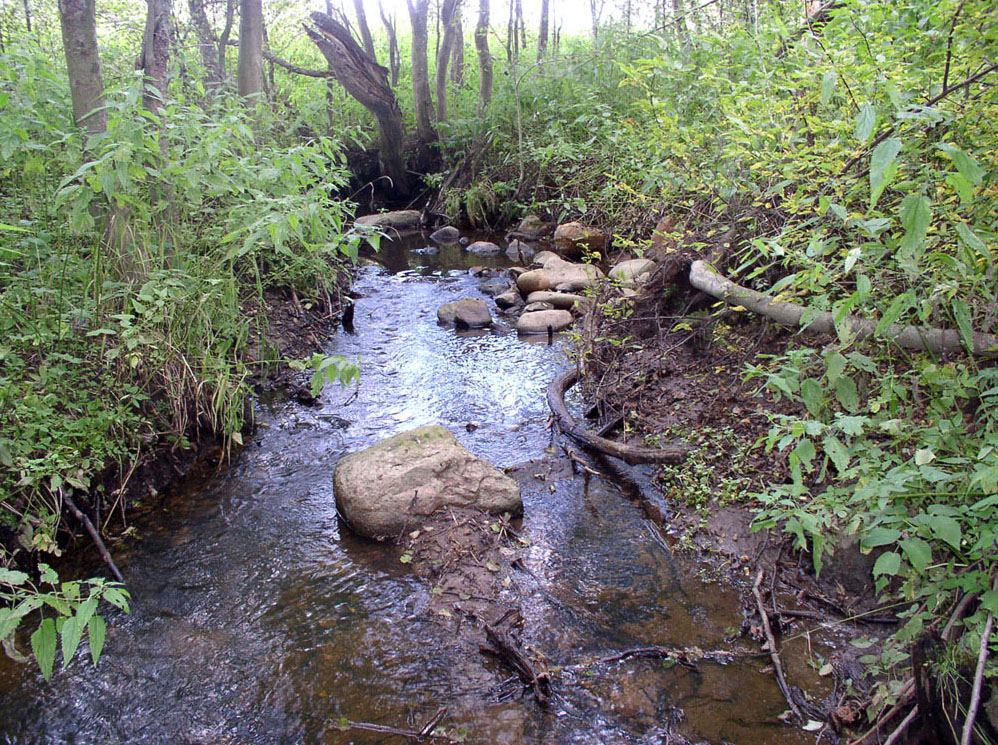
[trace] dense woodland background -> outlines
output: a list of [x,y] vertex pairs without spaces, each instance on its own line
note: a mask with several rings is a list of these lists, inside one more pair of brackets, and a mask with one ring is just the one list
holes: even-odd
[[[975,334],[997,333],[998,135],[998,16],[991,0],[833,0],[826,5],[770,0],[569,3],[565,0],[494,2],[410,0],[405,8],[244,0],[148,0],[25,0],[0,4],[0,521],[6,539],[0,570],[0,638],[7,639],[26,618],[38,663],[50,675],[59,637],[68,663],[85,629],[103,643],[97,599],[127,602],[113,584],[64,582],[32,568],[59,549],[61,531],[84,523],[113,536],[128,524],[124,485],[142,454],[217,435],[227,449],[241,444],[252,386],[286,355],[268,342],[266,304],[278,297],[333,311],[362,241],[349,231],[355,211],[412,204],[479,227],[506,228],[524,214],[585,221],[613,231],[616,247],[640,252],[663,214],[676,218],[673,240],[717,261],[742,284],[834,314],[838,343],[792,349],[746,371],[746,382],[802,404],[801,416],[773,415],[769,437],[752,445],[785,460],[789,477],[740,496],[757,508],[759,523],[788,531],[818,571],[836,535],[853,534],[878,555],[873,571],[885,601],[896,603],[905,622],[889,644],[864,660],[880,682],[876,708],[906,695],[910,643],[959,621],[933,668],[959,710],[976,712],[982,684],[997,677],[987,645],[998,603],[995,555],[998,507],[998,376],[994,348],[975,346]],[[891,343],[891,325],[953,329],[962,348],[943,355],[906,351]],[[876,322],[876,340],[857,343],[846,317],[852,313]]]

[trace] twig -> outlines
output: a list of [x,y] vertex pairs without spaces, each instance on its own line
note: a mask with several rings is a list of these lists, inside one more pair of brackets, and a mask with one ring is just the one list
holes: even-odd
[[918,707],[916,705],[889,736],[883,745],[896,745],[906,730],[916,718],[918,714]]
[[481,619],[487,638],[494,648],[483,647],[482,651],[490,652],[497,655],[507,662],[520,678],[522,682],[531,687],[540,706],[545,707],[549,704],[549,681],[547,673],[537,673],[532,663],[516,646],[509,638]]
[[870,729],[859,738],[850,742],[849,745],[864,745],[874,737],[879,734],[880,730],[890,721],[894,718],[899,711],[909,704],[914,695],[915,689],[913,680],[909,680],[902,687],[899,692],[897,702],[883,715],[878,719]]
[[760,569],[753,586],[753,591],[765,633],[778,684],[791,710],[798,718],[803,719],[803,715],[793,698],[784,676],[782,665],[770,624],[769,618],[762,599],[760,588],[764,575],[764,570]]
[[696,670],[696,662],[703,660],[718,662],[722,664],[728,663],[739,656],[752,656],[751,654],[745,655],[726,650],[716,650],[704,651],[694,648],[681,648],[658,646],[651,646],[625,650],[613,655],[600,658],[597,662],[608,663],[621,661],[632,658],[670,659],[678,664]]
[[421,742],[438,740],[450,743],[460,742],[445,734],[435,734],[434,731],[448,711],[444,706],[419,730],[407,729],[367,722],[357,722],[349,720],[342,720],[333,725],[342,730],[354,729],[391,735]]
[[[988,646],[994,622],[993,612],[989,611],[981,639],[970,704],[961,739],[961,745],[970,745],[973,735],[974,724],[980,705],[985,666],[988,658]],[[993,582],[993,590],[998,591],[998,576]]]
[[93,541],[100,555],[118,581],[124,583],[124,578],[93,524],[87,516],[80,510],[72,499],[68,494],[63,493],[62,498],[64,502],[79,522],[82,523]]

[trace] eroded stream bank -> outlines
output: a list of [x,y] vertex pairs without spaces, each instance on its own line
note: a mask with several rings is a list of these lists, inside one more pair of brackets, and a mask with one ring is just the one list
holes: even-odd
[[[563,340],[530,342],[499,329],[459,333],[437,326],[438,305],[480,291],[467,266],[485,262],[454,249],[433,256],[411,252],[421,245],[386,245],[380,259],[387,268],[365,267],[358,272],[354,335],[339,331],[328,346],[331,353],[360,358],[363,372],[359,391],[327,388],[316,409],[281,398],[262,403],[259,431],[223,474],[188,481],[170,493],[154,520],[136,526],[141,538],[116,555],[134,596],[133,613],[113,619],[104,658],[96,671],[79,659],[45,685],[32,667],[0,662],[0,735],[8,742],[364,743],[385,741],[384,735],[338,729],[339,718],[398,726],[420,726],[447,705],[449,727],[467,729],[469,743],[658,743],[676,735],[717,743],[804,743],[814,738],[776,720],[786,705],[760,654],[721,664],[704,660],[695,669],[636,658],[613,663],[596,662],[623,650],[653,645],[729,649],[744,620],[736,592],[699,579],[700,566],[670,553],[628,488],[609,480],[573,474],[569,461],[552,445],[544,391],[550,379],[567,365]],[[472,452],[516,473],[523,492],[523,568],[509,583],[523,614],[522,642],[552,673],[552,703],[543,710],[528,696],[497,700],[510,671],[464,642],[434,610],[432,589],[399,561],[401,549],[360,540],[341,525],[332,494],[333,468],[340,457],[402,430],[429,423],[444,424]]]

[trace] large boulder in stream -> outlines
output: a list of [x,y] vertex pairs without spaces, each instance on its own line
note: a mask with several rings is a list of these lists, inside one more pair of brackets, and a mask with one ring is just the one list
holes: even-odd
[[525,335],[542,334],[561,331],[572,325],[574,319],[570,311],[564,310],[540,310],[524,313],[517,322],[517,330],[519,334]]
[[453,324],[459,328],[466,328],[471,329],[486,328],[492,325],[492,317],[487,303],[481,299],[463,298],[459,300],[442,304],[437,311],[438,322],[445,324]]
[[489,256],[498,255],[502,250],[497,244],[487,241],[476,241],[465,248],[470,254],[482,256]]
[[430,236],[430,240],[436,243],[446,245],[457,245],[461,238],[460,231],[456,228],[452,226],[445,226],[433,232]]
[[354,223],[358,226],[362,226],[378,228],[389,233],[393,231],[400,233],[418,231],[421,226],[421,216],[419,211],[413,210],[403,210],[369,215],[358,218]]
[[604,276],[600,269],[593,265],[587,264],[576,264],[555,256],[545,259],[542,269],[538,269],[527,272],[517,278],[517,285],[521,292],[528,295],[534,292],[551,289],[562,292],[575,292],[596,285]]
[[419,526],[425,518],[448,506],[471,507],[494,513],[519,513],[522,509],[520,491],[515,481],[490,464],[467,451],[445,427],[435,425],[422,427],[398,434],[359,452],[341,458],[334,471],[334,489],[338,509],[352,529],[360,535],[377,539],[394,538]]

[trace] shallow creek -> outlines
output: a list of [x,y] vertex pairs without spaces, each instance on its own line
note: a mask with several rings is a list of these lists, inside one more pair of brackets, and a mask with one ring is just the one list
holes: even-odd
[[[398,737],[337,729],[339,718],[419,729],[442,706],[448,706],[448,726],[465,728],[470,743],[665,743],[669,732],[713,743],[804,743],[814,739],[776,721],[785,704],[761,656],[725,665],[705,661],[695,670],[643,658],[585,666],[627,648],[664,645],[728,648],[743,619],[734,591],[698,579],[699,565],[669,552],[639,503],[658,496],[608,480],[573,475],[547,429],[546,383],[567,364],[563,339],[528,341],[502,330],[462,333],[436,325],[435,309],[444,301],[481,294],[467,267],[490,262],[450,248],[435,257],[412,253],[412,244],[386,244],[376,266],[366,266],[357,275],[356,334],[336,332],[327,351],[361,359],[360,391],[327,388],[318,407],[308,408],[281,397],[260,401],[258,430],[224,472],[188,479],[168,495],[162,508],[135,525],[140,538],[115,554],[134,596],[132,614],[111,616],[104,658],[95,670],[81,653],[47,685],[30,666],[0,661],[0,741],[20,743],[399,743]],[[427,610],[431,588],[412,576],[395,547],[358,540],[339,520],[333,498],[333,469],[339,457],[404,429],[430,423],[444,424],[473,452],[503,468],[535,461],[553,476],[524,479],[525,582],[522,590],[523,642],[554,671],[552,705],[544,711],[528,696],[498,702],[495,690],[510,674],[502,665],[452,637]],[[744,637],[734,644],[758,651]]]

